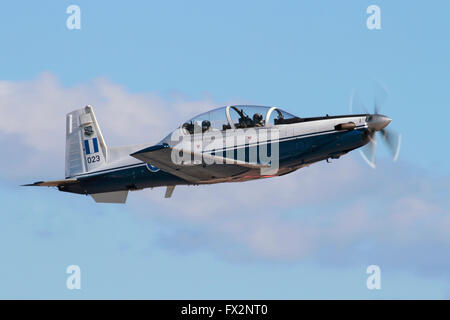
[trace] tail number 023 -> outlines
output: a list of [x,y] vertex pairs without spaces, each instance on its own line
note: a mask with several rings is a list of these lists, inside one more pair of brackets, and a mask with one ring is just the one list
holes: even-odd
[[100,161],[100,157],[99,155],[96,155],[92,156],[88,156],[87,159],[88,164],[98,162]]

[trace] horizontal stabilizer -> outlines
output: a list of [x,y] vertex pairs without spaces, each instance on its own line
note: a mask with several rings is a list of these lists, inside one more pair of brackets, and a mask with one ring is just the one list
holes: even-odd
[[24,186],[40,186],[53,187],[57,187],[69,185],[78,183],[78,180],[76,179],[65,179],[65,180],[45,181],[41,181],[30,184],[21,185]]

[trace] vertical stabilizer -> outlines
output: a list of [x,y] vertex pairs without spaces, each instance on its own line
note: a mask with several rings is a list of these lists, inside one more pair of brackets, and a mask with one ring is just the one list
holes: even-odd
[[67,114],[66,119],[66,152],[65,177],[72,177],[95,170],[107,163],[107,148],[93,110],[91,106],[86,107]]

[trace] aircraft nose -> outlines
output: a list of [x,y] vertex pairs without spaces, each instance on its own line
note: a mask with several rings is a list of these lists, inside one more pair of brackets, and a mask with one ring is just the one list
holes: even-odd
[[369,128],[375,131],[379,131],[383,129],[387,126],[389,125],[392,120],[392,119],[384,115],[377,114],[373,114],[368,117],[367,123]]

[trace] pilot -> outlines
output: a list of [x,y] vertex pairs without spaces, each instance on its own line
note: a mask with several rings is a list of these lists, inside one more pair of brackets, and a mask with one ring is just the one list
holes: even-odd
[[263,117],[260,113],[255,113],[253,116],[253,120],[255,128],[256,127],[260,127],[264,126]]
[[202,131],[203,133],[209,131],[209,130],[211,126],[211,125],[210,121],[206,120],[203,120],[202,123]]
[[194,126],[191,121],[191,123],[186,122],[186,123],[183,124],[182,127],[187,133],[192,134],[193,134],[194,130]]

